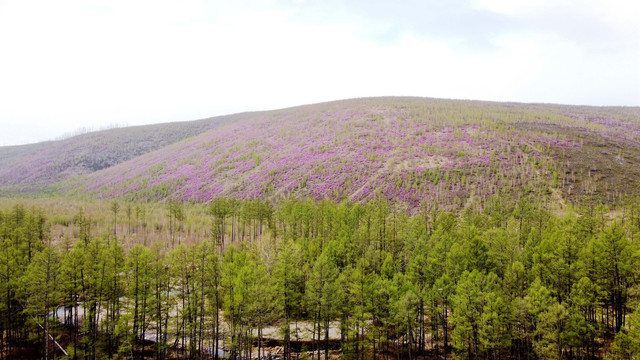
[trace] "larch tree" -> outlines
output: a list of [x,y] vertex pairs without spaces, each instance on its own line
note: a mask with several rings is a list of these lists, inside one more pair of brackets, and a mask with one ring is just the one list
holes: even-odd
[[44,347],[43,350],[43,358],[48,359],[54,357],[51,346],[54,339],[51,333],[52,328],[56,324],[51,321],[57,321],[55,316],[50,316],[51,311],[55,314],[58,305],[62,297],[61,287],[58,279],[60,263],[60,255],[55,248],[48,245],[42,251],[35,254],[33,260],[28,267],[21,282],[21,295],[22,303],[27,314],[29,314],[32,324],[37,328],[42,335]]

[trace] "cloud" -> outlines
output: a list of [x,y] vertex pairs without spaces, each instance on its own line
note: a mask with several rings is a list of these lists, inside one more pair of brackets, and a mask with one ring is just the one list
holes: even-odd
[[636,2],[615,0],[609,1],[596,0],[576,1],[554,1],[548,0],[532,1],[476,0],[474,6],[508,17],[522,26],[523,30],[544,34],[554,34],[587,49],[597,49],[605,45],[622,50],[636,50],[640,43],[640,4]]

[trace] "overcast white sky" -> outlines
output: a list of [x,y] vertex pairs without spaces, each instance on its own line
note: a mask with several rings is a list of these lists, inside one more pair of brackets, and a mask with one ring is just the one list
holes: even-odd
[[600,105],[640,105],[640,1],[609,0],[452,0],[358,1],[320,0],[181,1],[156,0],[138,1],[0,0],[0,146],[53,139],[83,127],[100,128],[116,123],[130,125],[195,119],[250,110],[264,110],[353,97],[396,95],[423,96],[445,98]]

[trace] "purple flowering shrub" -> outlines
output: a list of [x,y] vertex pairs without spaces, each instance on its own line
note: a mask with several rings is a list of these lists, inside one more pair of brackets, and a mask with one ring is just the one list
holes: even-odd
[[197,135],[219,126],[242,120],[243,116],[233,115],[229,116],[194,121],[119,128],[81,134],[66,139],[27,145],[0,147],[0,187],[14,192],[39,191],[57,182],[79,175],[86,174],[110,167],[184,139]]
[[[239,198],[279,198],[294,196],[321,199],[365,201],[381,196],[415,209],[424,201],[436,200],[440,205],[461,206],[470,196],[485,197],[503,189],[540,189],[551,186],[557,179],[557,156],[567,149],[578,149],[581,145],[579,141],[556,132],[533,130],[528,124],[544,127],[549,125],[590,127],[607,125],[566,116],[569,107],[403,98],[377,98],[333,102],[255,114],[247,120],[218,128],[76,180],[85,189],[102,197],[125,196],[142,199],[174,198],[195,201],[208,201],[217,196],[229,196]],[[613,131],[628,131],[639,123],[611,120]]]

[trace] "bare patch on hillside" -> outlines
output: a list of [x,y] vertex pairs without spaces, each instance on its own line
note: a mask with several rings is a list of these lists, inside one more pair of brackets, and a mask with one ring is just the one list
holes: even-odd
[[558,184],[562,190],[563,197],[571,201],[581,201],[584,197],[608,203],[615,202],[621,199],[624,195],[636,192],[640,186],[640,143],[634,140],[625,138],[613,133],[602,133],[583,127],[554,124],[519,123],[512,126],[521,129],[549,133],[556,133],[578,142],[580,146],[570,147],[550,146],[556,155],[556,162],[561,182]]

